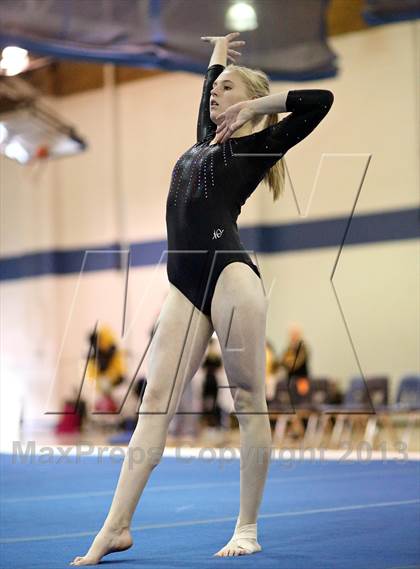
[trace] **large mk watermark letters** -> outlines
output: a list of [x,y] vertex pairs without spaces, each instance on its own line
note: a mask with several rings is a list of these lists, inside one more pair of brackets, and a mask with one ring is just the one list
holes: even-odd
[[[352,222],[371,158],[370,154],[339,154],[322,154],[318,163],[311,191],[304,208],[296,192],[294,184],[286,166],[287,174],[299,218],[308,218],[310,209],[316,207],[315,194],[320,199],[319,210],[323,210],[322,201],[326,199],[322,190],[323,174],[328,173],[330,186],[332,176],[341,195],[340,200],[341,211],[345,208],[347,213],[335,229],[339,234],[339,247],[328,279],[334,295],[339,314],[345,327],[345,331],[361,376],[364,381],[369,409],[364,408],[362,413],[374,413],[373,407],[357,351],[334,280],[337,274],[342,253],[351,229]],[[126,345],[136,319],[142,315],[142,309],[154,295],[153,285],[146,291],[136,291],[136,295],[131,294],[131,298],[140,298],[133,312],[132,322],[126,327],[127,298],[130,286],[129,279],[130,257],[129,251],[103,251],[87,250],[85,255],[78,278],[68,316],[49,395],[46,414],[62,414],[59,410],[53,409],[50,402],[58,400],[57,395],[60,363],[66,342],[72,342],[72,322],[83,321],[82,313],[84,309],[81,293],[85,275],[90,272],[98,257],[108,254],[121,255],[125,278],[121,285],[121,330],[120,339],[121,350]],[[198,327],[195,307],[191,304],[190,314],[182,320],[175,336],[180,346],[175,358],[176,364],[165,371],[170,386],[167,399],[161,402],[161,408],[154,413],[168,413],[176,382],[190,380],[192,377],[181,377],[191,368],[188,364],[193,356]],[[153,332],[148,343],[139,350],[136,369],[127,385],[127,389],[117,413],[121,412],[138,373],[147,353],[151,350],[152,358],[154,349],[164,351],[169,347],[159,342],[160,316],[153,327]],[[238,358],[245,348],[244,345],[231,345],[229,341],[230,329],[235,326],[235,305],[230,310],[228,330],[224,339],[218,338],[223,344],[223,351],[238,351]],[[108,301],[96,308],[98,315],[89,325],[90,329],[98,325],[101,319],[108,320],[112,310]],[[312,296],[315,306],[318,301],[317,297],[325,282],[315,283],[308,277],[307,293]],[[271,283],[267,293],[263,281],[260,281],[268,302],[278,282],[276,276]],[[218,250],[208,275],[206,286],[208,291],[215,266],[216,257],[229,252]],[[82,394],[85,378],[89,353],[87,355],[78,390],[78,401]],[[156,268],[166,263],[167,254],[174,255],[181,253],[176,251],[164,251]],[[262,245],[259,250],[245,251],[256,256],[258,252],[264,252],[264,242],[261,238]],[[207,252],[183,251],[182,255],[207,254]],[[248,159],[258,159],[259,155],[250,155]],[[280,280],[280,284],[288,277],[285,273]],[[261,227],[262,234],[267,228]],[[158,270],[154,278],[159,278]],[[247,330],[242,330],[241,334],[246,334]],[[230,388],[235,387],[231,381]]]

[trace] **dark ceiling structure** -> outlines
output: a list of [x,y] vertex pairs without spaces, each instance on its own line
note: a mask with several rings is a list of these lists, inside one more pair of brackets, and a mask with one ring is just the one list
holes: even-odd
[[[224,16],[234,0],[56,0],[38,2],[31,0],[1,0],[0,5],[0,46],[16,45],[29,49],[31,58],[30,69],[20,75],[42,94],[59,97],[102,87],[104,83],[104,66],[115,63],[115,79],[117,83],[140,79],[174,70],[185,70],[200,73],[205,72],[210,51],[210,44],[200,41],[201,34],[226,33]],[[372,26],[420,17],[420,0],[277,0],[249,0],[258,13],[259,25],[257,29],[240,33],[247,42],[240,64],[263,68],[273,80],[290,80],[303,81],[336,76],[340,71],[336,56],[328,44],[329,37],[367,29]]]

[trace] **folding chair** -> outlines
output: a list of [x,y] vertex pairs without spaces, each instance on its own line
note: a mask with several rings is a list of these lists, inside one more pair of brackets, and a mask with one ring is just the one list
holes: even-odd
[[313,378],[311,381],[311,396],[310,411],[304,437],[304,446],[319,447],[322,441],[324,430],[322,423],[322,410],[324,406],[330,402],[329,400],[331,388],[331,384],[329,378]]
[[273,436],[273,442],[282,443],[284,438],[289,418],[289,414],[293,414],[293,408],[291,404],[289,391],[288,389],[287,380],[279,380],[276,385],[275,392],[273,399],[269,401],[267,405],[269,413],[270,419],[275,421]]
[[389,390],[389,381],[387,377],[372,377],[367,379],[368,389],[374,413],[373,415],[368,416],[364,434],[364,440],[373,448],[378,429],[378,425],[380,424],[386,428],[388,428],[388,424],[381,419],[383,411],[388,408]]
[[351,381],[348,391],[346,392],[343,404],[338,406],[327,406],[323,411],[336,416],[336,420],[331,434],[330,445],[334,448],[339,447],[343,439],[345,433],[349,441],[352,436],[356,425],[366,423],[364,432],[365,437],[368,430],[370,435],[376,428],[376,422],[371,423],[368,428],[367,419],[371,413],[375,413],[375,406],[380,409],[387,404],[388,398],[388,378],[384,377],[374,377],[366,378],[366,382],[360,377],[354,377]]
[[398,416],[407,418],[407,423],[402,437],[402,441],[407,449],[409,448],[410,441],[416,422],[420,416],[420,376],[414,375],[412,376],[406,376],[401,379],[396,399],[396,404],[389,406],[384,414],[385,418],[389,412],[392,420],[393,432],[395,433],[394,423],[393,419]]

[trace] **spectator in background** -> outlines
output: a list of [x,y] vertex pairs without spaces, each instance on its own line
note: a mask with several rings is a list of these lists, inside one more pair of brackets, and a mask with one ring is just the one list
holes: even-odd
[[336,381],[334,380],[335,381],[330,381],[329,386],[330,387],[329,392],[328,399],[328,403],[334,405],[339,405],[343,403],[343,398],[344,400],[343,394]]
[[212,337],[209,342],[208,350],[202,366],[205,372],[204,381],[202,387],[202,401],[203,423],[210,427],[216,428],[221,426],[221,410],[217,402],[218,392],[217,372],[222,366],[222,360],[220,354],[217,349],[216,339]]
[[289,343],[279,360],[279,365],[283,367],[287,373],[287,378],[290,392],[294,405],[298,405],[307,402],[310,396],[309,359],[309,350],[303,338],[301,328],[298,324],[294,323],[289,326]]
[[[341,405],[344,400],[344,395],[339,386],[336,380],[330,380],[329,385],[328,403],[332,405]],[[337,420],[337,415],[332,414],[330,417],[333,428]]]
[[275,351],[273,346],[270,341],[266,340],[266,396],[267,402],[272,401],[275,395],[276,381],[277,374],[275,373],[277,368]]
[[[301,326],[293,322],[289,327],[289,344],[279,360],[279,365],[284,368],[287,374],[287,385],[292,407],[296,409],[300,406],[304,406],[310,403],[311,397],[311,388],[308,367],[309,369],[309,350],[303,338]],[[307,424],[307,417],[300,418],[298,415],[294,414],[290,427],[292,436],[296,438],[301,436]]]
[[89,381],[94,382],[96,391],[98,395],[95,399],[93,411],[99,413],[104,413],[103,419],[107,419],[106,423],[113,424],[118,417],[108,415],[117,413],[118,407],[112,394],[113,390],[125,380],[126,367],[123,355],[117,344],[116,337],[110,327],[105,325],[101,325],[94,330],[89,336],[90,346],[86,375]]
[[103,393],[109,393],[115,387],[125,380],[126,367],[124,361],[122,353],[118,348],[116,338],[110,327],[103,325],[96,329],[89,335],[90,347],[87,370],[87,377],[93,381],[97,380],[97,390]]

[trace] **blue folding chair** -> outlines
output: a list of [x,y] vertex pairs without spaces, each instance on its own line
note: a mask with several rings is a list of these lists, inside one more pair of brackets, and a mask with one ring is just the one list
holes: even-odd
[[[348,391],[346,392],[343,404],[338,406],[324,406],[324,412],[337,417],[331,433],[330,445],[333,447],[340,447],[346,428],[349,441],[353,435],[354,429],[356,425],[364,426],[364,437],[371,436],[371,443],[376,429],[377,421],[376,412],[385,408],[388,402],[388,389],[389,381],[387,377],[368,377],[365,382],[362,377],[354,377],[351,381]],[[369,423],[369,418],[375,419]]]
[[322,426],[323,417],[322,416],[322,411],[325,405],[330,404],[331,384],[331,380],[327,378],[313,378],[311,381],[311,400],[309,408],[310,412],[304,436],[304,446],[307,447],[311,446],[315,448],[320,446],[325,429]]
[[[395,433],[395,418],[406,418],[406,424],[402,437],[402,442],[408,450],[413,430],[415,429],[416,423],[420,416],[420,376],[416,375],[409,375],[402,378],[398,389],[395,403],[384,410],[383,417],[386,420],[391,419],[393,433]],[[394,442],[396,438],[394,435]]]
[[420,411],[420,376],[412,375],[414,376],[407,376],[402,378],[398,391],[396,399],[396,402],[392,408],[395,411],[416,412]]

